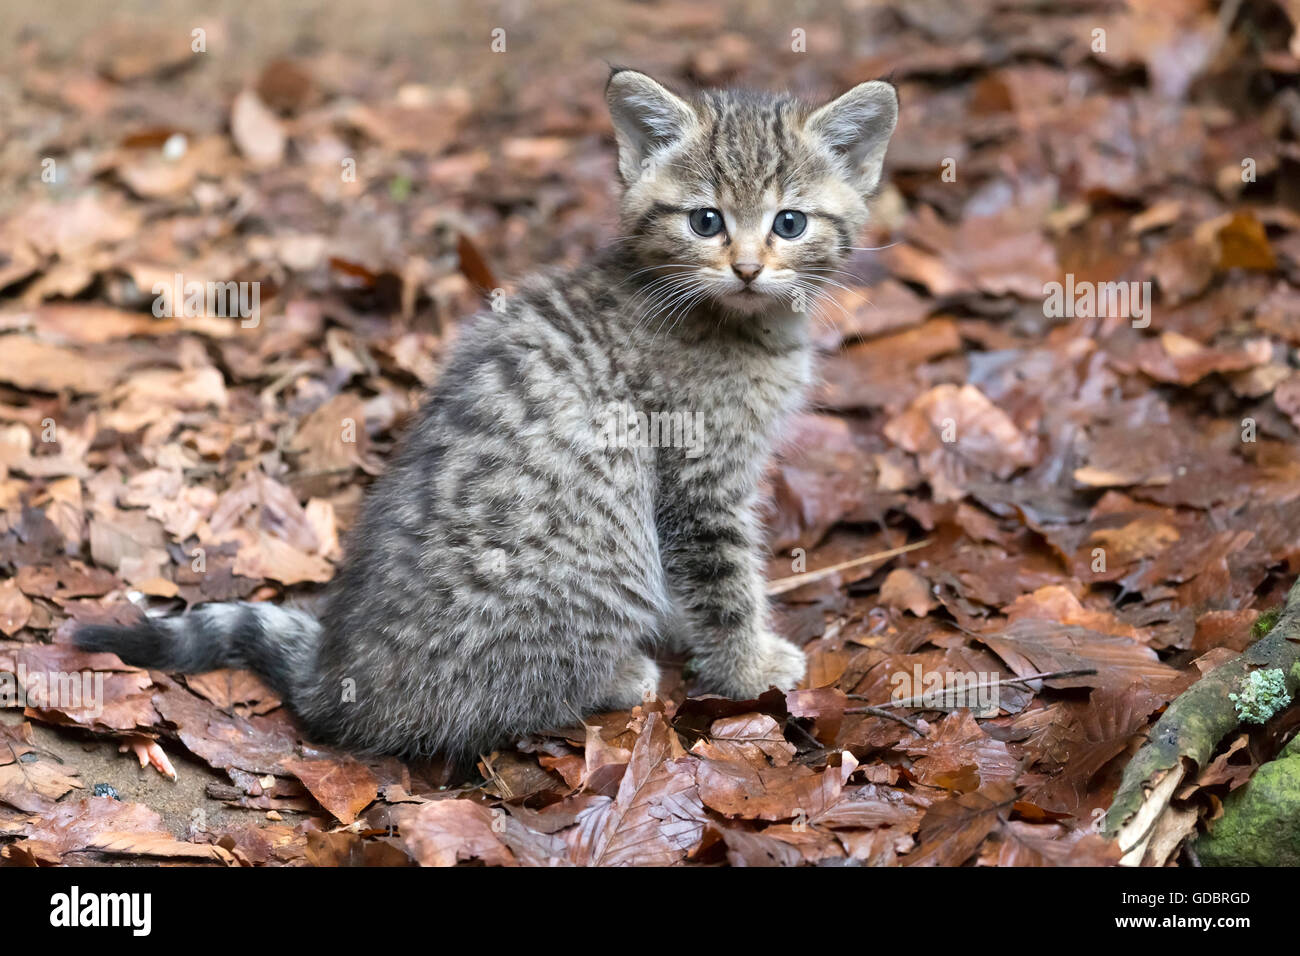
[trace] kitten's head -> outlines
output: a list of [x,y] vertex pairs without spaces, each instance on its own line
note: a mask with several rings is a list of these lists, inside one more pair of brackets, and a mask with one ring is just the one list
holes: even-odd
[[865,82],[818,109],[789,96],[735,91],[706,91],[692,97],[679,97],[643,73],[617,69],[608,81],[607,96],[618,144],[618,169],[624,188],[620,212],[626,244],[654,279],[649,293],[672,305],[707,299],[729,311],[750,315],[797,303],[800,289],[810,297],[836,282],[834,271],[850,256],[855,237],[867,220],[866,200],[879,185],[885,152],[896,123],[898,104],[894,86],[882,81]]

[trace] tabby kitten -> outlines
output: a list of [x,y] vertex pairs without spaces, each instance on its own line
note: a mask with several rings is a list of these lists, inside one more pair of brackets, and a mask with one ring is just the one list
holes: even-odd
[[469,758],[512,736],[565,725],[594,710],[632,707],[657,690],[655,647],[666,642],[691,651],[703,688],[738,699],[796,685],[806,672],[802,651],[769,629],[756,513],[757,486],[783,425],[800,405],[810,377],[809,317],[802,305],[821,291],[863,227],[898,113],[895,89],[885,81],[866,82],[816,110],[791,96],[721,90],[680,97],[642,73],[616,69],[606,87],[618,147],[622,238],[582,269],[527,280],[501,312],[484,312],[464,329],[401,451],[369,493],[322,617],[262,603],[211,604],[130,627],[85,626],[76,638],[84,649],[114,651],[131,664],[189,672],[225,666],[250,667],[269,681],[318,739],[362,751]]

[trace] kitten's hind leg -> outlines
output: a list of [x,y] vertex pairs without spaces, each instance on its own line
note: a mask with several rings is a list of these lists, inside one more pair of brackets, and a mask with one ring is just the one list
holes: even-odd
[[624,657],[620,659],[605,693],[601,696],[600,707],[617,710],[629,709],[653,698],[656,694],[661,673],[656,663],[637,647],[628,647]]

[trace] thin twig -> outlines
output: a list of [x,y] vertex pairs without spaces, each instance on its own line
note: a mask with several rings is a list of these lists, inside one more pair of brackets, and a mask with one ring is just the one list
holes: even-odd
[[899,547],[859,557],[820,569],[771,581],[766,586],[766,594],[771,595],[778,595],[826,578],[840,571],[910,552],[931,544],[933,539],[923,540]]
[[789,720],[786,725],[804,736],[804,738],[810,742],[816,751],[824,751],[827,749],[813,735],[794,720]]
[[867,714],[894,721],[907,727],[922,737],[926,736],[924,729],[914,720],[892,712],[886,708],[874,706],[866,706],[858,708],[846,709],[844,714]]

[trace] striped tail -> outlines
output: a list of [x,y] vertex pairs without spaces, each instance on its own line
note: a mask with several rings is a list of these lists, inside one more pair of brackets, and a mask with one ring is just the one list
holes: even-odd
[[167,618],[150,618],[138,624],[126,626],[88,625],[80,628],[74,636],[75,644],[86,651],[111,651],[130,665],[192,674],[224,667],[247,668],[259,674],[288,704],[293,704],[297,689],[310,679],[320,632],[319,622],[306,612],[264,603],[206,603],[185,614]]

